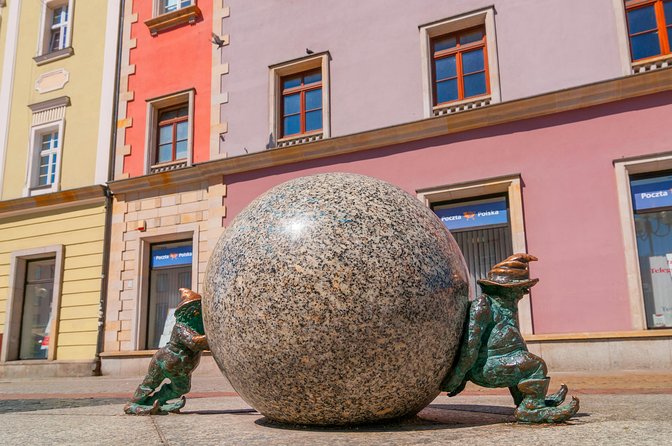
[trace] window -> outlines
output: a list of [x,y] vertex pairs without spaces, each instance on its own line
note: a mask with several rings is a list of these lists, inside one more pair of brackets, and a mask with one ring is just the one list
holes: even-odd
[[185,91],[147,100],[147,137],[146,172],[153,173],[165,171],[188,166],[192,163],[193,133],[193,122],[195,91],[191,89]]
[[157,131],[158,137],[158,142],[156,162],[163,163],[186,159],[188,154],[188,106],[182,105],[176,108],[159,112],[159,119]]
[[49,43],[48,51],[50,52],[59,50],[66,47],[69,22],[68,21],[68,5],[63,5],[52,10]]
[[29,147],[28,160],[29,165],[27,181],[24,190],[25,196],[58,191],[60,182],[60,171],[65,123],[65,111],[70,102],[69,97],[63,97],[28,106],[32,109],[31,147]]
[[488,84],[486,51],[485,28],[483,26],[437,37],[432,40],[433,74],[433,97],[435,106],[446,103],[488,94]]
[[53,295],[55,271],[55,258],[43,260],[31,260],[27,262],[21,323],[19,349],[19,359],[47,359],[48,354],[52,313],[51,314]]
[[[525,236],[522,200],[522,181],[518,175],[514,175],[434,188],[418,191],[418,197],[437,214],[454,236],[464,255],[470,272],[470,283],[474,292],[479,293],[479,288],[475,286],[476,280],[487,273],[492,264],[499,262],[513,252],[527,252]],[[524,334],[533,334],[530,298],[526,295],[519,304],[519,314],[521,329]]]
[[625,5],[631,56],[633,62],[657,56],[670,54],[672,45],[672,0],[626,0]]
[[328,67],[329,59],[329,54],[325,52],[294,61],[272,66],[270,68],[270,125],[271,140],[268,147],[284,147],[319,140],[330,136],[329,109],[329,71]]
[[56,360],[57,330],[57,321],[59,314],[64,254],[63,244],[12,252],[10,257],[7,311],[0,357],[1,362],[17,360]]
[[444,115],[500,102],[499,81],[493,7],[481,10],[430,24],[420,26],[421,43],[423,62],[423,79],[425,110],[425,117]]
[[179,27],[186,24],[194,24],[202,17],[202,13],[196,4],[196,0],[153,0],[153,17],[144,22],[148,28],[152,36],[157,36],[160,32]]
[[159,9],[158,14],[164,14],[175,11],[179,9],[185,8],[192,5],[192,0],[159,0]]
[[59,59],[74,54],[71,47],[72,35],[72,16],[74,0],[47,0],[42,2],[43,6],[42,11],[42,17],[41,21],[42,25],[41,34],[38,47],[38,55],[34,59],[40,65],[49,61]]
[[35,182],[38,187],[51,185],[55,183],[56,172],[58,163],[59,142],[60,136],[58,129],[50,129],[37,135],[40,141],[40,146],[38,158],[38,164],[37,177]]
[[179,288],[191,288],[192,270],[192,240],[178,242],[154,244],[151,247],[149,305],[147,331],[147,349],[154,349],[162,347],[169,339],[174,321],[173,314],[180,300]]
[[632,176],[630,184],[634,217],[634,224],[646,319],[648,328],[667,328],[672,327],[672,216],[672,171],[664,174],[648,174]]
[[468,267],[471,285],[475,291],[479,290],[477,280],[486,278],[489,270],[497,263],[513,254],[507,197],[502,195],[474,200],[463,200],[445,203],[437,203],[432,206],[434,211],[454,237],[464,256]]
[[288,76],[282,78],[282,137],[288,137],[322,130],[322,80],[321,69],[311,71]]

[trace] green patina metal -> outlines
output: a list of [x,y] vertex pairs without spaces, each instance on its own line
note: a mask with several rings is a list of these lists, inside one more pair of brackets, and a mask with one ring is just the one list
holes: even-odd
[[[148,372],[143,381],[136,390],[131,400],[124,408],[125,413],[138,415],[163,414],[170,412],[178,412],[185,404],[185,394],[189,392],[191,385],[191,374],[200,362],[201,352],[209,348],[204,329],[202,317],[201,296],[190,290],[181,287],[182,299],[175,311],[176,323],[172,331],[170,341],[155,353],[149,365]],[[169,380],[160,387],[164,380]],[[176,399],[176,402],[168,402]]]
[[518,320],[518,302],[539,279],[529,279],[528,263],[538,258],[527,254],[515,254],[493,267],[487,278],[478,281],[483,293],[470,304],[470,309],[458,359],[442,384],[442,390],[447,391],[450,397],[462,392],[468,380],[483,387],[496,388],[508,387],[513,397],[516,408],[514,413],[517,421],[527,423],[557,423],[567,421],[579,411],[579,400],[573,397],[570,403],[562,405],[568,390],[564,383],[556,393],[547,396],[550,379],[547,375],[547,367],[543,359],[529,352],[520,331]]

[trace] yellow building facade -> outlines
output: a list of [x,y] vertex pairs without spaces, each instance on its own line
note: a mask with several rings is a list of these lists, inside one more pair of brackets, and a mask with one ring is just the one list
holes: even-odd
[[108,201],[105,184],[108,179],[118,39],[119,5],[118,0],[0,0],[0,260],[0,332],[2,336],[0,355],[0,376],[88,375],[96,370],[101,341],[99,336],[104,296],[107,211]]

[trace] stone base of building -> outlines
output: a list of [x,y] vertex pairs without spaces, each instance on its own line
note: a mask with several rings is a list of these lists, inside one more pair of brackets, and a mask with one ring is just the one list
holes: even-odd
[[[642,334],[632,332],[618,337],[614,334],[589,337],[578,335],[564,335],[566,337],[575,339],[559,339],[562,335],[533,335],[527,342],[530,351],[542,357],[546,362],[551,375],[555,372],[597,371],[606,373],[627,370],[672,370],[672,329],[661,332],[646,332]],[[145,374],[150,360],[155,351],[144,351],[107,353],[101,354],[101,370],[103,375],[118,376],[141,376]],[[221,374],[210,352],[205,352],[198,368],[195,372],[195,376],[217,376]]]
[[625,332],[621,334],[565,335],[546,336],[542,335],[535,335],[526,341],[530,351],[540,356],[545,360],[550,372],[557,371],[594,371],[615,372],[621,370],[659,370],[672,368],[672,330],[652,330],[644,332]]
[[[111,353],[101,353],[101,371],[102,375],[117,376],[123,377],[128,376],[144,376],[147,372],[149,363],[155,351],[151,350],[148,351],[138,351]],[[199,366],[194,372],[194,376],[221,376],[221,373],[210,352],[203,353]]]
[[5,379],[28,378],[72,377],[78,377],[93,376],[99,374],[96,360],[70,361],[60,361],[56,360],[52,361],[42,360],[27,360],[25,361],[13,361],[0,364],[0,378]]

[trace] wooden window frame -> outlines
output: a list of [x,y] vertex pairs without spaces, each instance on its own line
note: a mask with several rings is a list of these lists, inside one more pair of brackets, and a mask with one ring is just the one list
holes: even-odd
[[[330,79],[329,64],[331,57],[328,50],[297,59],[272,65],[269,66],[269,82],[268,86],[269,108],[269,142],[267,148],[279,148],[299,144],[307,143],[331,137],[330,114]],[[322,130],[301,134],[295,134],[282,138],[283,131],[282,100],[282,79],[290,76],[318,69],[321,70],[322,100]]]
[[[177,139],[177,124],[183,122],[189,123],[189,104],[188,102],[158,110],[158,116],[156,130],[156,144],[154,148],[154,164],[172,163],[180,161],[188,157],[188,149],[187,154],[184,158],[177,158],[176,148],[178,140]],[[172,155],[170,161],[159,161],[160,136],[160,128],[168,125],[172,126],[171,151]],[[160,120],[161,114],[175,110],[180,110],[182,109],[186,109],[186,115],[173,118],[162,121]],[[187,134],[187,146],[189,143],[189,138]]]
[[[672,52],[669,42],[668,33],[672,31],[672,25],[667,25],[665,21],[664,4],[667,0],[625,0],[626,30],[627,34],[628,46],[630,53],[630,59],[632,63],[639,63],[664,56],[669,56]],[[628,12],[645,7],[653,6],[656,20],[656,29],[658,36],[660,50],[659,54],[638,59],[633,59],[632,45],[631,38],[634,36],[648,33],[652,31],[649,30],[634,34],[630,34],[630,25],[627,16]]]
[[[281,93],[280,108],[280,138],[293,138],[313,134],[322,133],[324,127],[323,122],[324,118],[323,105],[319,108],[308,110],[306,107],[306,93],[318,89],[322,90],[323,86],[321,68],[316,68],[306,71],[284,76],[280,79],[281,86],[285,79],[295,77],[301,76],[301,83],[299,86],[286,89],[282,89]],[[284,98],[287,96],[297,94],[298,92],[300,96],[300,102],[298,114],[300,118],[300,129],[298,133],[284,134],[284,124],[285,118],[296,114],[285,115],[284,104]],[[319,129],[306,131],[306,113],[319,110],[322,116],[322,124]],[[320,73],[320,81],[307,84],[305,84],[305,77],[316,73]]]
[[[434,107],[456,102],[475,99],[490,95],[490,87],[487,46],[487,31],[484,24],[464,29],[451,33],[436,36],[432,38],[430,43],[431,49],[432,65],[431,69],[432,73],[432,98]],[[481,94],[465,97],[464,88],[464,79],[465,75],[462,71],[462,54],[483,48],[483,62],[484,66],[483,70],[468,73],[469,75],[483,72],[485,76],[486,91]],[[456,75],[458,90],[458,97],[452,101],[438,102],[437,87],[438,81],[436,78],[436,61],[443,59],[454,55],[456,59]],[[456,40],[456,46],[445,50],[435,51],[436,40],[446,39],[454,36]],[[460,37],[479,30],[483,31],[483,37],[478,41],[471,42],[464,45],[460,43]]]
[[[147,107],[146,114],[145,159],[144,172],[149,174],[189,166],[193,164],[193,152],[195,104],[196,89],[190,89],[181,91],[149,99],[146,99]],[[182,107],[187,105],[188,113],[188,124],[187,157],[177,160],[161,163],[157,163],[158,157],[158,139],[159,117],[161,113],[170,109]]]
[[[73,54],[72,42],[74,15],[74,0],[43,0],[42,5],[40,35],[38,41],[37,55],[33,58],[38,65],[67,57]],[[67,9],[67,20],[57,27],[61,29],[61,36],[59,40],[59,49],[51,50],[51,40],[54,29],[52,25],[53,15],[55,10],[62,7]]]

